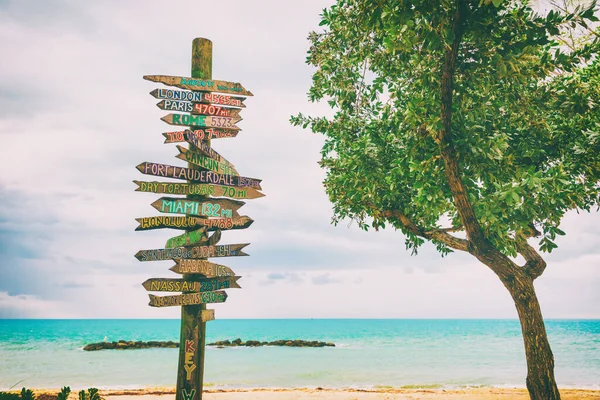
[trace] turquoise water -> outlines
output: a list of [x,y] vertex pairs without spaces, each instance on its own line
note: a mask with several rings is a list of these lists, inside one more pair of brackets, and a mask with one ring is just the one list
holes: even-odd
[[[227,388],[282,387],[368,388],[379,387],[458,387],[479,386],[524,387],[526,368],[520,328],[517,320],[360,320],[326,319],[292,320],[218,320],[207,323],[207,342],[226,339],[260,340],[295,339],[330,341],[336,343],[336,348],[207,348],[205,364],[205,383],[207,387]],[[178,349],[110,350],[85,353],[81,347],[90,342],[125,340],[178,340],[179,320],[0,320],[0,390],[12,387],[54,388],[69,385],[73,388],[137,388],[175,385]],[[600,320],[548,320],[547,327],[556,362],[556,377],[560,387],[600,388]]]

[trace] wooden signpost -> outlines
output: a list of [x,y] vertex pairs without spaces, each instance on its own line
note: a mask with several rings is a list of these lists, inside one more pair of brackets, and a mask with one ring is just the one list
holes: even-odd
[[207,310],[201,310],[200,318],[203,323],[210,321],[215,319],[215,311],[214,309],[211,309]]
[[176,157],[183,160],[207,170],[210,170],[217,173],[222,174],[239,175],[236,170],[232,168],[230,164],[224,163],[205,156],[191,151],[181,146],[178,145],[176,146],[180,153]]
[[168,278],[150,278],[142,284],[147,291],[182,292],[176,295],[158,296],[149,293],[151,307],[181,306],[181,325],[176,394],[175,400],[202,400],[206,322],[216,319],[214,310],[206,310],[206,303],[224,303],[228,296],[224,289],[240,288],[237,275],[226,266],[209,262],[207,258],[247,256],[242,250],[249,244],[218,245],[223,231],[235,229],[245,229],[254,222],[251,218],[239,215],[237,210],[246,203],[237,199],[251,199],[263,197],[259,179],[240,176],[232,164],[211,147],[209,140],[237,136],[241,129],[235,124],[240,121],[240,108],[245,108],[243,96],[253,96],[240,83],[212,80],[212,42],[198,37],[192,43],[192,65],[191,78],[148,74],[144,79],[187,90],[155,89],[149,93],[160,101],[157,105],[160,109],[179,112],[167,115],[161,119],[172,125],[189,126],[189,129],[163,133],[166,143],[188,143],[188,148],[177,146],[179,154],[175,157],[188,163],[183,167],[145,162],[135,168],[147,175],[185,180],[185,183],[133,181],[137,186],[136,191],[187,197],[162,197],[152,203],[152,207],[163,213],[184,214],[177,216],[164,215],[136,218],[139,225],[136,229],[141,231],[167,228],[185,230],[182,234],[169,238],[164,249],[139,250],[134,256],[140,261],[174,260],[173,272],[182,275],[180,279]]
[[240,83],[236,83],[224,81],[216,80],[183,77],[159,75],[147,75],[142,78],[150,81],[162,83],[169,86],[177,87],[183,89],[196,90],[208,92],[213,92],[228,93],[249,96],[253,96],[253,94],[245,89]]
[[204,260],[191,260],[175,259],[175,265],[169,269],[177,274],[201,274],[208,277],[231,276],[235,275],[231,269],[225,266]]
[[168,132],[164,132],[163,135],[165,138],[164,144],[187,142],[188,140],[188,131],[200,140],[209,140],[221,138],[229,138],[236,137],[240,130],[231,130],[219,128],[206,128],[192,131],[187,130],[181,131]]
[[227,217],[232,218],[237,210],[245,204],[244,202],[228,199],[207,199],[204,201],[200,201],[176,198],[163,197],[150,204],[159,211],[165,213],[174,213],[218,218]]
[[188,126],[210,127],[217,128],[222,128],[234,130],[240,130],[236,123],[242,120],[240,117],[232,118],[234,117],[223,117],[189,114],[178,114],[172,113],[160,118],[165,122],[171,125]]
[[187,195],[192,195],[226,197],[241,199],[251,199],[263,197],[264,194],[250,187],[239,188],[208,184],[192,184],[184,183],[162,182],[153,182],[137,181],[132,181],[138,185],[137,191],[164,194]]
[[239,117],[240,109],[225,107],[217,105],[200,103],[192,103],[183,101],[169,100],[163,100],[156,104],[162,110],[186,112],[193,114],[222,117],[230,117],[235,118]]
[[138,260],[143,262],[148,261],[155,261],[175,259],[200,259],[216,257],[249,256],[244,252],[240,250],[245,247],[250,243],[239,244],[204,246],[181,247],[161,249],[140,250],[134,255]]
[[235,97],[214,93],[165,89],[156,89],[150,92],[150,94],[157,99],[174,100],[192,102],[210,103],[228,106],[244,108],[246,107],[242,102],[246,99],[242,97]]
[[192,280],[164,278],[151,278],[142,283],[142,286],[148,291],[186,292],[205,292],[231,288],[241,288],[237,282],[237,280],[241,278],[240,276],[227,276],[223,277],[220,277]]
[[228,161],[213,149],[207,144],[198,136],[194,132],[196,131],[190,131],[186,136],[186,141],[193,146],[195,146],[190,149],[196,150],[201,152],[207,156],[213,159],[229,165],[233,168],[233,164]]
[[157,296],[150,294],[149,295],[150,300],[149,305],[155,307],[177,306],[188,305],[193,305],[211,303],[224,303],[227,297],[227,293],[223,291],[212,291],[214,292],[195,293],[166,296]]
[[257,179],[231,175],[217,174],[211,171],[201,170],[190,168],[183,168],[170,165],[160,164],[148,162],[144,162],[135,167],[141,172],[148,175],[181,179],[196,182],[215,184],[227,186],[234,186],[240,188],[250,187],[259,190],[263,189],[260,185],[261,180]]
[[157,216],[153,217],[135,218],[139,225],[135,230],[140,231],[166,228],[191,230],[192,229],[197,229],[204,226],[210,231],[221,230],[244,229],[250,226],[254,221],[250,218],[246,216],[227,218],[204,218],[184,216]]

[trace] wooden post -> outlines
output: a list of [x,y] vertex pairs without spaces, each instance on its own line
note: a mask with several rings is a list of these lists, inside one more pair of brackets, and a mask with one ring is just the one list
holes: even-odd
[[[205,304],[181,306],[181,328],[178,370],[176,392],[176,400],[202,400],[205,347],[205,334],[206,322],[201,321],[202,312],[207,309]],[[195,38],[192,44],[192,57],[191,74],[192,78],[199,78],[207,80],[212,79],[212,41],[202,38]],[[199,151],[196,147],[190,144],[190,150]],[[188,168],[199,168],[192,164],[188,163]],[[185,196],[191,198],[199,199],[199,196]],[[183,279],[192,276],[183,274]],[[210,145],[210,140],[206,140],[206,144]],[[193,127],[189,128],[193,130],[197,128]]]

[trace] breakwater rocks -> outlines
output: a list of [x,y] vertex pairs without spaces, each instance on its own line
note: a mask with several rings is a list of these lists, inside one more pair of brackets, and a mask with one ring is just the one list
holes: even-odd
[[[239,338],[232,341],[226,340],[207,344],[207,346],[215,346],[219,348],[228,347],[244,346],[249,347],[272,346],[303,347],[335,347],[334,343],[318,341],[292,340],[277,340],[269,342],[265,341],[261,341],[249,340],[245,342]],[[103,342],[88,344],[82,349],[85,351],[110,350],[141,349],[154,348],[179,348],[179,343],[171,341],[150,341],[146,342],[140,341],[130,341],[120,340],[116,342]]]
[[117,342],[104,342],[94,343],[86,345],[83,349],[85,351],[92,351],[110,349],[124,350],[125,349],[134,349],[157,348],[175,348],[179,347],[179,343],[171,341],[150,341],[146,342],[138,341],[130,341],[120,340]]
[[225,347],[245,346],[249,347],[272,346],[302,347],[335,347],[334,343],[318,341],[292,340],[278,340],[269,342],[265,341],[261,341],[249,340],[244,342],[239,338],[232,341],[226,340],[207,344],[208,346]]

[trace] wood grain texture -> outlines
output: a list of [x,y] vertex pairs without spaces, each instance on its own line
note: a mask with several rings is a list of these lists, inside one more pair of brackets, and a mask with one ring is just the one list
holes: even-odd
[[202,310],[200,316],[200,318],[202,322],[206,322],[210,321],[215,320],[215,310],[213,309],[209,309],[205,310]]
[[218,230],[218,229],[209,237],[208,241],[208,245],[210,246],[214,246],[217,245],[220,241],[222,237],[222,235],[221,230]]

